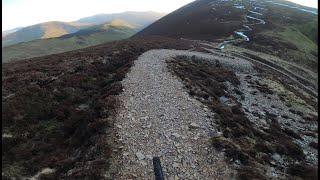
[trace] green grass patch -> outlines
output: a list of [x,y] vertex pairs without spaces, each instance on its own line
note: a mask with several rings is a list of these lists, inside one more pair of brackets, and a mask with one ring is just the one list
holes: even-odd
[[318,44],[318,20],[316,19],[317,20],[300,25],[295,26],[300,30],[301,34],[302,33],[315,43]]
[[294,27],[287,27],[285,30],[285,31],[278,33],[278,37],[279,37],[284,40],[290,42],[298,47],[298,49],[304,52],[309,53],[315,52],[318,51],[317,46],[316,44],[298,29]]
[[276,37],[274,38],[278,38],[283,41],[291,43],[297,47],[299,51],[306,53],[308,53],[317,52],[318,50],[317,45],[297,28],[294,26],[288,26],[282,31],[266,31],[261,34],[263,34],[271,38]]

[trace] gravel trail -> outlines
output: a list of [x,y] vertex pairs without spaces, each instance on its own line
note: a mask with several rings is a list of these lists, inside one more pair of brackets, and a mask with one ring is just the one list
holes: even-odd
[[[201,58],[222,59],[221,57],[196,52],[172,50],[151,50],[143,54],[136,60],[134,65],[123,81],[124,91],[119,97],[122,102],[122,106],[119,111],[115,124],[118,138],[122,145],[122,153],[117,157],[115,157],[112,163],[116,172],[114,179],[154,179],[152,161],[152,157],[159,156],[162,164],[166,179],[230,179],[234,173],[226,163],[223,154],[214,150],[210,143],[209,138],[219,133],[212,123],[214,114],[198,101],[190,97],[179,80],[169,72],[166,66],[165,60],[178,55],[196,56]],[[239,61],[224,59],[223,65],[230,68],[239,67],[238,62],[243,65],[244,69],[251,66],[245,61]]]

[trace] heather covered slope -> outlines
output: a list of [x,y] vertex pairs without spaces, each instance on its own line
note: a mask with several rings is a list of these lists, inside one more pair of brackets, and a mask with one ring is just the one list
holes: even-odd
[[[314,180],[317,176],[318,143],[317,120],[317,96],[305,90],[305,86],[281,68],[274,67],[246,56],[242,57],[210,48],[205,42],[197,42],[185,40],[177,40],[161,37],[149,37],[147,38],[133,38],[74,51],[3,64],[2,87],[3,91],[2,102],[3,111],[2,115],[3,131],[2,137],[3,149],[3,177],[66,178],[87,178],[108,179],[116,177],[142,178],[153,177],[151,159],[153,155],[161,155],[165,171],[169,177],[176,177],[197,179],[203,177],[235,177],[239,179],[300,178]],[[198,167],[205,167],[205,171],[195,171],[196,163]],[[167,50],[163,49],[182,49],[185,51]],[[131,73],[126,74],[134,63]],[[146,68],[142,73],[140,67]],[[145,138],[152,137],[152,141]],[[188,116],[193,111],[197,111]]]
[[[216,48],[222,41],[238,38],[233,31],[245,31],[245,35],[249,38],[249,41],[236,44],[247,49],[272,55],[279,57],[294,64],[308,69],[317,74],[318,60],[318,43],[317,39],[318,35],[318,21],[315,9],[305,7],[285,1],[280,0],[266,1],[268,0],[254,1],[249,0],[239,1],[203,0],[197,0],[171,13],[152,24],[136,34],[137,37],[142,37],[150,35],[157,35],[198,40],[205,40],[216,43]],[[263,23],[256,23],[262,20]]]
[[[234,2],[230,1],[225,1],[199,0],[191,3],[167,15],[139,32],[136,36],[140,36],[157,35],[173,37],[180,38],[203,39],[209,40],[228,36],[235,30],[241,27],[244,14],[241,10],[236,8],[232,8]],[[217,5],[217,7],[213,7],[213,5]]]
[[[233,68],[224,65],[222,60],[204,58],[185,56],[179,56],[168,61],[169,69],[182,80],[189,94],[204,104],[215,113],[213,120],[213,124],[218,128],[218,133],[211,135],[212,144],[218,150],[224,152],[227,159],[231,166],[237,170],[237,179],[289,179],[293,178],[312,179],[317,179],[317,144],[318,134],[314,134],[317,129],[317,106],[312,107],[312,103],[301,99],[304,97],[292,89],[298,88],[296,84],[282,74],[275,71],[269,67],[248,59],[252,64],[253,72],[248,71],[239,65],[242,60],[237,57],[231,56],[223,56],[227,59],[232,59],[239,64]],[[307,116],[314,117],[310,119],[306,118]]]
[[3,92],[2,97],[2,127],[3,131],[2,138],[2,178],[27,177],[59,179],[72,178],[78,179],[89,178],[105,178],[104,174],[109,172],[110,158],[114,152],[114,132],[113,125],[115,112],[118,102],[116,95],[122,92],[122,86],[120,82],[124,77],[135,59],[141,54],[149,49],[162,48],[189,49],[192,43],[165,38],[154,37],[148,38],[123,40],[75,51],[15,62],[3,64],[2,85]]
[[[304,10],[307,9],[312,12],[317,10],[281,0],[267,1],[268,0],[256,1],[247,0],[241,1],[232,0],[228,1],[218,0],[198,0],[186,5],[169,14],[147,27],[137,34],[137,36],[159,35],[180,38],[202,39],[211,40],[219,39],[222,37],[231,35],[233,31],[239,29],[244,23],[244,18],[248,11],[255,11],[259,14],[249,14],[264,19],[267,23],[256,30],[259,31],[257,32],[271,30],[276,31],[282,28],[277,26],[284,22],[284,25],[300,25],[298,29],[313,41],[316,42],[317,33],[315,23],[317,24],[317,14],[302,11],[298,9],[289,8],[282,5],[288,5],[300,8]],[[255,4],[260,5],[261,8],[254,9]]]

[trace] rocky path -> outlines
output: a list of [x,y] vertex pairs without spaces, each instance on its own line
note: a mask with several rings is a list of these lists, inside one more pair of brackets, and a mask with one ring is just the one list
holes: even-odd
[[[123,80],[124,92],[119,96],[123,104],[118,114],[115,124],[117,131],[118,138],[122,146],[122,150],[120,155],[114,159],[112,163],[115,167],[115,179],[154,179],[152,160],[152,156],[159,156],[162,164],[166,179],[230,179],[234,173],[228,166],[222,154],[214,150],[210,144],[209,137],[219,133],[214,126],[213,113],[196,100],[190,97],[184,89],[182,83],[167,70],[165,60],[178,55],[185,55],[189,56],[196,55],[204,58],[219,59],[220,57],[195,52],[171,50],[152,50],[145,53],[138,58],[125,79]],[[233,60],[225,61],[225,66],[240,66]]]

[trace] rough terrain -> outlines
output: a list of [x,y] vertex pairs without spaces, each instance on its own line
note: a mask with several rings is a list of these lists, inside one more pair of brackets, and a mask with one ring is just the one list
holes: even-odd
[[[263,1],[243,0],[197,0],[173,12],[128,39],[63,53],[5,63],[2,68],[2,109],[2,179],[153,179],[152,157],[159,156],[161,160],[166,179],[318,179],[318,48],[318,20],[316,15],[279,4],[283,0]],[[228,42],[223,47],[218,48],[220,43]],[[158,34],[163,36],[147,37],[152,34]]]
[[[251,61],[254,66],[255,72],[241,71],[230,71],[219,64],[219,62],[212,63],[212,59],[192,58],[185,56],[180,56],[168,61],[171,71],[182,79],[189,94],[208,106],[215,114],[215,123],[220,131],[223,132],[221,136],[213,137],[212,142],[217,149],[226,153],[226,157],[229,161],[231,166],[237,169],[239,179],[269,179],[271,178],[284,179],[290,178],[317,179],[317,165],[318,153],[316,148],[318,139],[317,130],[317,119],[318,117],[317,106],[313,101],[317,102],[317,98],[310,94],[308,94],[297,86],[297,83],[283,74],[276,71],[269,66],[261,64]],[[234,57],[215,52],[216,55],[219,54],[225,58],[229,58],[238,61],[238,59]],[[237,69],[241,69],[240,65]]]
[[[143,39],[132,39],[98,46],[72,52],[4,64],[2,105],[5,110],[2,116],[4,132],[2,136],[4,146],[3,177],[89,178],[124,179],[153,179],[152,156],[160,156],[165,174],[167,179],[204,179],[257,178],[261,179],[276,178],[296,178],[313,179],[317,177],[316,173],[318,156],[317,109],[317,97],[305,91],[291,78],[281,71],[275,71],[276,66],[259,63],[254,60],[214,49],[204,42],[180,40],[155,37]],[[52,146],[59,147],[59,151],[53,151]],[[158,48],[179,49],[185,50],[166,50]],[[42,111],[31,111],[36,107]]]
[[[112,169],[116,170],[109,174],[117,179],[153,179],[152,157],[157,156],[161,158],[165,174],[167,179],[219,179],[242,178],[286,178],[294,176],[307,177],[315,177],[314,171],[309,164],[314,164],[318,158],[318,154],[311,145],[316,140],[314,135],[301,136],[296,134],[304,133],[302,129],[308,129],[314,133],[316,122],[305,122],[303,118],[309,116],[308,112],[317,116],[316,110],[294,94],[288,91],[284,100],[278,97],[282,92],[278,93],[273,84],[278,84],[276,80],[259,73],[259,68],[247,60],[238,57],[228,56],[211,49],[215,55],[197,52],[170,50],[152,50],[145,53],[136,60],[135,64],[122,82],[124,88],[120,98],[122,104],[115,122],[119,152],[112,162]],[[214,96],[203,94],[211,92],[203,90],[190,90],[203,82],[193,79],[187,84],[181,73],[178,78],[173,74],[181,72],[174,68],[175,73],[170,73],[172,67],[171,60],[184,56],[175,63],[184,63],[189,61],[202,63],[208,62],[207,66],[214,64],[218,67],[223,66],[228,72],[236,74],[236,79],[228,78],[228,73],[219,75],[224,81],[236,81],[240,83],[238,87],[226,82],[226,89],[220,87],[221,83],[213,84],[213,91],[224,91],[225,95],[217,98],[221,100],[218,106],[213,106],[209,103]],[[232,117],[229,125],[225,126],[220,113],[224,111],[220,107],[231,108],[233,114],[237,111],[242,111],[246,114],[239,115],[244,119],[236,120],[237,116]],[[297,168],[292,163],[292,157],[306,171],[306,175],[294,174],[291,169]],[[300,107],[288,105],[293,98],[300,102]],[[266,148],[275,150],[261,150],[259,141],[267,142]],[[304,117],[295,113],[300,108],[304,108],[305,113]],[[191,71],[204,71],[195,66],[191,66]],[[273,139],[279,136],[283,136],[283,142]],[[234,110],[235,106],[240,101],[240,110]],[[233,129],[232,124],[238,124],[240,129]],[[246,146],[251,146],[253,151],[246,150]],[[166,63],[170,63],[170,71],[168,68]],[[240,134],[234,137],[230,134]],[[248,135],[247,131],[254,134]],[[220,77],[210,77],[214,79]],[[248,81],[248,77],[253,79]],[[233,152],[235,147],[237,152]]]
[[8,179],[41,176],[41,178],[64,179],[82,179],[86,178],[99,179],[104,172],[109,170],[109,159],[112,155],[113,145],[113,124],[115,111],[118,102],[115,95],[121,93],[122,87],[120,82],[139,55],[152,48],[167,48],[188,49],[192,47],[189,42],[159,37],[150,37],[148,38],[124,40],[70,52],[29,59],[16,62],[4,63],[2,69],[2,109],[2,179]]
[[234,172],[227,166],[222,153],[215,151],[210,143],[210,137],[220,133],[212,124],[214,114],[198,101],[190,97],[185,90],[182,83],[168,71],[165,61],[170,58],[180,55],[186,55],[191,56],[196,55],[204,58],[219,59],[231,68],[241,67],[250,70],[250,63],[240,60],[236,63],[220,58],[201,53],[184,51],[168,50],[152,50],[145,53],[136,60],[135,64],[127,75],[127,77],[122,83],[124,90],[120,98],[123,102],[123,106],[118,115],[115,125],[117,127],[119,139],[123,145],[122,152],[116,161],[120,161],[120,169],[117,174],[118,179],[127,179],[131,178],[144,179],[153,179],[152,157],[156,156],[160,156],[163,163],[165,174],[168,179],[211,179],[216,178],[220,179],[232,177]]

